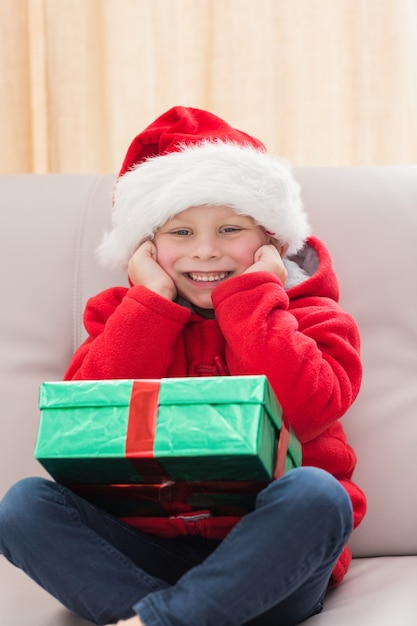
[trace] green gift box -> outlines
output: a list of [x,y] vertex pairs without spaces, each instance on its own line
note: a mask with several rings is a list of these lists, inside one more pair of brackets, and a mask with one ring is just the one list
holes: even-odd
[[106,510],[116,516],[127,520],[138,517],[168,517],[182,513],[190,513],[209,509],[212,516],[242,516],[254,509],[256,497],[259,492],[268,483],[254,482],[230,482],[224,481],[184,483],[169,481],[157,484],[69,484],[70,489],[99,508]]
[[35,455],[52,477],[63,483],[125,484],[209,481],[267,481],[301,464],[301,447],[293,432],[285,424],[280,406],[265,376],[177,378],[155,380],[118,380],[55,382],[43,382],[40,391],[41,416]]

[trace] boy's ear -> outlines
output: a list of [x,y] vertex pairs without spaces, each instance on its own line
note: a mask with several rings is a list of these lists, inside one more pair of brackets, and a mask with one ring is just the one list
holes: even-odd
[[265,229],[264,229],[266,234],[269,238],[268,243],[274,245],[278,251],[281,257],[283,258],[288,250],[289,246],[289,244],[280,244],[278,240],[275,238],[274,233],[271,232]]
[[271,237],[269,241],[270,244],[274,245],[274,246],[278,251],[281,257],[282,258],[283,258],[288,250],[289,246],[288,244],[282,244],[276,239],[272,237]]
[[286,254],[288,250],[289,246],[289,244],[286,244],[281,246],[280,255],[282,257],[284,257]]

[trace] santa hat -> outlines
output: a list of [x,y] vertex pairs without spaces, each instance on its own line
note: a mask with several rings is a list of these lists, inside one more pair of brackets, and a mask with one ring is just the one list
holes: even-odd
[[129,148],[114,188],[112,226],[98,249],[98,257],[105,266],[126,268],[132,254],[141,242],[152,237],[158,228],[175,215],[189,207],[203,205],[227,205],[237,213],[250,216],[282,244],[287,245],[289,254],[294,254],[302,247],[309,233],[309,226],[300,195],[300,189],[287,162],[268,154],[260,141],[230,126],[220,118],[208,112],[194,108],[174,107],[162,115],[135,138]]

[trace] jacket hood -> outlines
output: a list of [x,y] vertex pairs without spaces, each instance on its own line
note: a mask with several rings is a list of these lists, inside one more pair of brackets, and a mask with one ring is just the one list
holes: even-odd
[[328,250],[324,243],[316,237],[312,236],[307,239],[302,249],[296,254],[284,257],[284,264],[288,273],[288,278],[285,287],[291,300],[301,297],[308,297],[309,295],[317,297],[327,297],[337,302],[339,301],[339,287],[337,278],[333,268],[332,261]]

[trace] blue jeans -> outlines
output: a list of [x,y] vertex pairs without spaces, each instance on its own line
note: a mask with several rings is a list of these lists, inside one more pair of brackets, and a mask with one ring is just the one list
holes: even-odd
[[244,517],[222,542],[195,536],[164,539],[129,527],[107,513],[89,504],[61,485],[41,478],[27,478],[14,485],[0,503],[0,551],[15,565],[23,570],[70,610],[97,624],[107,624],[131,617],[137,612],[146,626],[288,626],[297,624],[321,610],[324,596],[333,567],[352,530],[352,509],[348,495],[335,479],[323,470],[304,467],[290,472],[264,489],[258,496],[255,510]]

